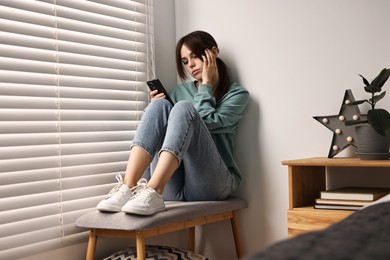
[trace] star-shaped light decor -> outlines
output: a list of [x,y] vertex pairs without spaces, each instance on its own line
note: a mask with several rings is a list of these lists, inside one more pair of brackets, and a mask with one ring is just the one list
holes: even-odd
[[315,119],[332,131],[334,133],[331,145],[328,156],[328,158],[332,158],[346,148],[351,145],[357,148],[356,142],[355,126],[346,126],[344,121],[351,120],[364,120],[366,117],[366,115],[361,115],[358,105],[353,105],[345,106],[345,104],[355,101],[351,90],[346,90],[339,114],[338,115],[324,116],[314,116],[313,118]]

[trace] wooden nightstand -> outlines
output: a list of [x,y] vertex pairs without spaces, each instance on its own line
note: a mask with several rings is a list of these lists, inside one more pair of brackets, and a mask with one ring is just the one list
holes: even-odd
[[339,210],[322,210],[314,209],[313,206],[316,198],[318,198],[321,191],[326,189],[326,171],[327,167],[385,167],[390,168],[390,160],[362,160],[358,158],[309,158],[305,159],[289,160],[282,161],[282,165],[288,165],[289,193],[288,226],[288,234],[290,237],[304,232],[322,229],[345,218],[355,211]]

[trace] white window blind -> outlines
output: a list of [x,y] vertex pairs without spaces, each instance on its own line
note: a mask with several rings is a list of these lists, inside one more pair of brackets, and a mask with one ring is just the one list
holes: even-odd
[[148,102],[148,95],[145,81],[153,77],[154,69],[152,4],[152,0],[89,0],[0,0],[0,259],[14,259],[86,241],[86,232],[75,227],[74,222],[82,214],[96,206],[113,185],[116,173],[125,171],[130,145],[142,113]]

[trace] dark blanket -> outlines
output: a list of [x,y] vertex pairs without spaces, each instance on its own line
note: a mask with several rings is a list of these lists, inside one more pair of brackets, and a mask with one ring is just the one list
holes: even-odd
[[271,246],[265,250],[244,259],[247,260],[258,260],[262,259],[277,260],[292,260],[296,259],[313,260],[323,259],[338,260],[342,259],[365,260],[373,259],[378,260],[390,260],[390,202],[386,202],[371,206],[355,212],[345,219],[323,230],[303,234],[293,238],[282,241]]

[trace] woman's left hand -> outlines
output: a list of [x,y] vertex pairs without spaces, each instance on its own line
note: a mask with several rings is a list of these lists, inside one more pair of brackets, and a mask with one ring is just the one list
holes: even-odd
[[167,97],[163,94],[165,93],[158,93],[158,92],[157,88],[156,90],[151,91],[149,94],[152,101],[156,99],[163,99]]
[[217,86],[219,81],[219,77],[217,65],[217,60],[216,62],[218,52],[216,48],[215,49],[215,50],[206,49],[205,51],[205,55],[202,56],[203,62],[202,80],[202,84],[207,84],[212,86],[212,88]]

